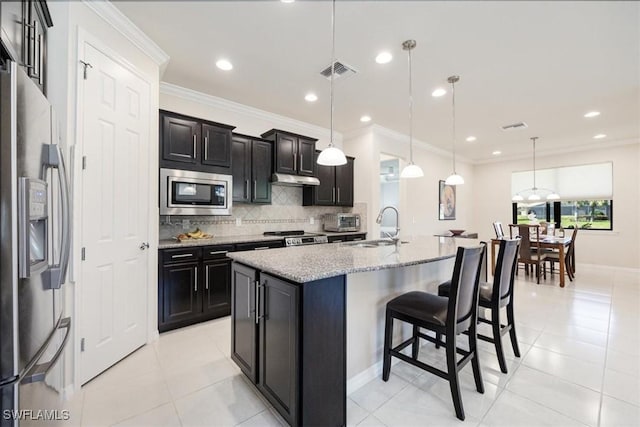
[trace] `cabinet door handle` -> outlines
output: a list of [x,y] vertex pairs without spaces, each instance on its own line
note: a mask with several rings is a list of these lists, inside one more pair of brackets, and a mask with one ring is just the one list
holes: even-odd
[[43,52],[44,38],[43,34],[39,34],[38,37],[38,76],[37,74],[38,82],[40,85],[44,85],[43,68],[44,56]]
[[254,180],[253,185],[254,183],[253,188],[253,199],[257,198],[256,197],[257,191],[257,180]]
[[[204,160],[208,160],[208,151],[209,139],[207,134],[204,139]],[[207,133],[208,135],[208,132]]]
[[209,269],[206,265],[205,267],[205,289],[208,290],[209,288]]
[[210,255],[226,254],[229,252],[227,251],[210,251]]
[[251,293],[250,284],[251,286],[251,281],[249,277],[247,277],[247,318],[250,319],[251,315],[250,299]]
[[335,203],[336,199],[336,193],[335,195],[336,191],[336,189],[334,186],[332,189],[332,203]]
[[197,140],[197,136],[195,133],[193,136],[193,158],[195,159],[197,156],[196,157]]
[[270,247],[268,246],[265,246],[261,247],[257,247],[253,249],[255,250],[263,250],[270,249]]
[[173,259],[180,258],[191,257],[194,255],[191,253],[186,254],[172,255],[171,259],[172,258]]
[[258,324],[260,319],[265,319],[264,306],[262,312],[264,313],[260,314],[260,293],[261,295],[260,289],[262,288],[266,288],[266,281],[260,285],[259,281],[256,281],[256,317],[255,321],[257,325]]
[[300,160],[300,169],[303,169],[304,165],[303,167],[303,153],[301,153],[299,154]]
[[249,199],[249,180],[246,180],[245,183],[245,198]]
[[198,267],[195,267],[195,279],[194,288],[194,292],[197,292],[198,288]]
[[294,151],[293,156],[294,163],[293,170],[296,171],[297,169],[297,157],[295,152]]
[[337,201],[339,204],[340,200],[340,187],[338,187],[337,190]]

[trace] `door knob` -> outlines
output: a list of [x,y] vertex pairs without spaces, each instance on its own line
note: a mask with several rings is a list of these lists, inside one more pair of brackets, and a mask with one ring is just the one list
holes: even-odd
[[139,248],[144,251],[144,250],[149,248],[150,246],[148,242],[145,242],[141,243],[141,244]]

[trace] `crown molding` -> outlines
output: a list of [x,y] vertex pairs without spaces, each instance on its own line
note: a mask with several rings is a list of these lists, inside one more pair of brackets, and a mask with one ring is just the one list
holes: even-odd
[[84,5],[93,11],[155,62],[160,67],[160,75],[163,74],[170,59],[169,55],[165,52],[116,7],[111,2],[104,0],[82,0]]
[[[160,82],[160,93],[181,98],[186,100],[257,119],[264,120],[272,123],[275,128],[282,128],[297,133],[306,134],[311,137],[322,138],[328,140],[330,137],[330,130],[326,128],[315,125],[270,112],[204,93],[166,82]],[[342,145],[343,137],[341,133],[334,131],[334,140],[338,145]]]
[[[372,124],[365,127],[357,129],[344,135],[345,139],[355,138],[368,133],[384,137],[403,144],[409,144],[409,136],[400,132],[395,131],[377,124]],[[414,138],[413,141],[414,146],[446,158],[451,158],[454,156],[452,152],[432,145],[423,141],[418,140]],[[461,161],[466,163],[473,164],[471,160],[457,153],[456,158]]]
[[[589,151],[604,150],[629,145],[640,144],[640,139],[629,138],[627,139],[622,139],[609,141],[593,142],[577,146],[565,147],[552,150],[541,151],[537,150],[536,153],[536,158]],[[473,162],[474,165],[481,165],[499,163],[509,161],[528,160],[532,157],[530,153],[528,154],[516,155],[504,157],[500,156],[496,158],[478,160]]]

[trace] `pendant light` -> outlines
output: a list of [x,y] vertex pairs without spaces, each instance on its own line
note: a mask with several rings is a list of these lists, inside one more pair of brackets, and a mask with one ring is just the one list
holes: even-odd
[[413,110],[412,83],[412,69],[411,50],[416,47],[416,40],[408,40],[402,43],[403,50],[408,51],[409,86],[409,126],[410,160],[409,164],[403,168],[400,177],[403,178],[416,178],[423,177],[424,174],[421,168],[413,163],[412,136]]
[[533,187],[528,189],[523,190],[519,192],[513,196],[512,201],[518,202],[525,200],[525,195],[527,201],[534,202],[541,200],[542,196],[546,194],[546,200],[559,200],[560,196],[554,190],[543,188],[538,188],[536,185],[536,148],[535,148],[538,137],[531,137],[533,144]]
[[334,84],[335,62],[335,4],[336,0],[332,0],[332,18],[331,22],[332,28],[332,45],[331,64],[330,87],[330,139],[329,146],[323,150],[322,150],[317,159],[317,164],[328,166],[337,166],[346,164],[347,160],[343,151],[333,145],[334,139],[334,126],[333,122],[334,106]]
[[455,84],[459,81],[460,77],[456,75],[448,77],[447,81],[451,84],[452,90],[452,136],[453,158],[453,171],[451,175],[446,178],[445,184],[454,186],[464,184],[464,180],[461,176],[457,174],[456,169],[456,151],[455,147],[456,137],[456,126],[455,103]]

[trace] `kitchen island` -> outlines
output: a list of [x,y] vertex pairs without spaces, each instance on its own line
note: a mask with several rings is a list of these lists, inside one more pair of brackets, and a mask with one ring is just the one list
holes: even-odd
[[[398,246],[363,242],[317,245],[228,254],[234,261],[232,273],[232,358],[265,396],[291,425],[346,425],[346,395],[378,375],[381,370],[384,327],[384,312],[387,301],[402,293],[414,290],[435,292],[438,284],[450,278],[457,246],[477,246],[477,242],[462,238],[420,238]],[[398,327],[394,334],[403,335],[409,332]]]

